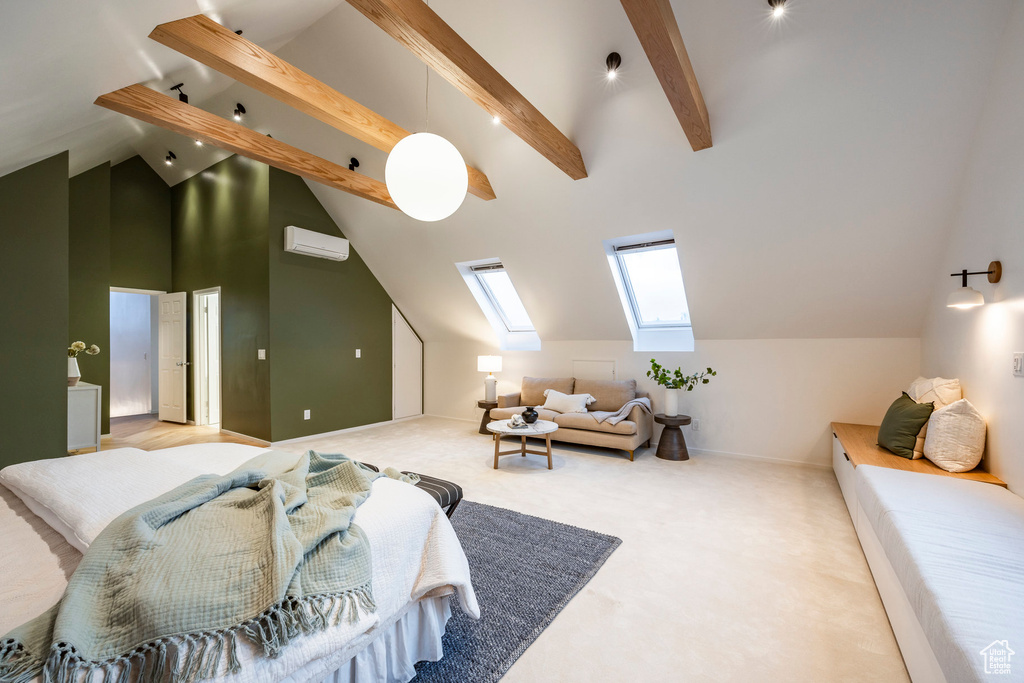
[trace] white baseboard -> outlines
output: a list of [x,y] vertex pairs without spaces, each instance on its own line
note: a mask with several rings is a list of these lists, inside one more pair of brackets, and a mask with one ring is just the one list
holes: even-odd
[[268,446],[268,447],[272,445],[271,442],[255,437],[245,434],[228,430],[222,428],[218,431],[221,433],[258,442],[262,445]]
[[307,440],[330,437],[398,423],[420,419],[427,416],[423,415],[409,416],[411,417],[400,418],[348,428],[294,438],[285,440],[275,441],[268,445],[276,446],[295,443]]
[[[695,448],[687,448],[690,453],[699,453],[717,456],[733,457],[738,458],[756,460],[778,464],[783,464],[793,466],[800,466],[831,470],[831,465],[822,463],[818,463],[803,461],[798,461],[757,455],[736,453]],[[656,450],[657,446],[657,442],[652,442],[652,449]]]
[[475,419],[455,417],[447,415],[433,414],[426,414],[422,417],[431,417],[452,420],[467,422],[472,423],[479,423],[479,418]]

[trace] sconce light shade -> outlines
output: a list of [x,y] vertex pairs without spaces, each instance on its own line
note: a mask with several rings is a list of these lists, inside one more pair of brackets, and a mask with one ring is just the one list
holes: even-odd
[[966,309],[984,305],[985,302],[984,297],[980,292],[970,287],[960,287],[952,292],[947,299],[947,306],[951,308]]
[[478,356],[478,371],[491,373],[496,372],[501,372],[502,368],[502,356]]

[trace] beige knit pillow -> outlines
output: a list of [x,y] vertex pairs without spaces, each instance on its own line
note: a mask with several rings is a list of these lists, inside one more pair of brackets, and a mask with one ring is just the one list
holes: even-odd
[[985,449],[986,426],[984,419],[969,401],[962,399],[932,412],[924,447],[925,456],[941,468],[950,472],[966,472],[974,469],[981,461]]
[[[958,379],[947,379],[939,377],[933,378],[918,377],[911,385],[907,393],[915,402],[922,403],[932,402],[936,411],[962,398],[962,391]],[[924,458],[924,448],[928,427],[927,421],[918,435],[914,449],[914,459]]]

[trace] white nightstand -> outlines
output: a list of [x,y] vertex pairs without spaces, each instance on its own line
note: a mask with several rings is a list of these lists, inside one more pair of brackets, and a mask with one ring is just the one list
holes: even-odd
[[69,451],[84,448],[94,448],[99,452],[101,439],[101,421],[102,387],[80,381],[76,386],[68,387],[68,438],[67,447]]

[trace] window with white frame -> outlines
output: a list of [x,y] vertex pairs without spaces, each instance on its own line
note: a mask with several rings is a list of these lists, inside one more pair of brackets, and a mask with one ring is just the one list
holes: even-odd
[[504,266],[500,262],[482,265],[472,266],[471,271],[481,286],[485,294],[509,332],[521,332],[536,331],[524,306]]
[[693,338],[690,317],[676,243],[670,230],[654,233],[605,241],[605,248],[631,333],[634,339],[634,348],[638,351],[693,351]]
[[539,350],[541,346],[540,339],[509,274],[500,260],[492,258],[478,261],[459,263],[456,266],[498,338],[500,348],[504,350]]

